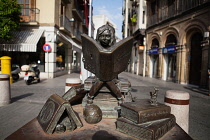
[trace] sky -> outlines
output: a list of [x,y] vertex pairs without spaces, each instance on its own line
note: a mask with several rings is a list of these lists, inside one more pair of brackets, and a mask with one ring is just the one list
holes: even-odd
[[118,37],[121,38],[122,38],[121,32],[122,28],[122,21],[123,17],[122,16],[122,12],[123,0],[92,0],[93,11],[93,15],[102,15],[102,14],[107,16],[117,27],[117,28],[116,32]]

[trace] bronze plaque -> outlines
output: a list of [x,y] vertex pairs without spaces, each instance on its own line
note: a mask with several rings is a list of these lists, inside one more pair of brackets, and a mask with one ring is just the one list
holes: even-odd
[[142,140],[156,140],[163,136],[166,133],[172,128],[174,127],[176,123],[175,116],[171,114],[169,117],[162,119],[148,122],[141,124],[136,124],[131,121],[128,120],[122,117],[118,118],[116,124],[117,130],[123,133],[133,136]]
[[[55,131],[56,127],[58,124],[58,122],[67,122],[68,124],[69,125],[65,127],[70,130],[71,130],[82,127],[82,123],[73,110],[71,106],[68,101],[55,94],[52,94],[48,100],[47,100],[42,109],[37,117],[37,119],[40,125],[44,131],[50,134],[51,134]],[[58,125],[62,125],[64,124],[60,124]],[[67,116],[64,116],[65,115]]]
[[149,121],[165,118],[169,116],[171,111],[171,108],[168,106],[163,104],[157,103],[157,105],[151,105],[150,100],[146,100],[142,99],[143,100],[138,100],[134,102],[127,102],[120,105],[121,107],[121,116],[130,120],[138,124],[141,123],[143,123]]

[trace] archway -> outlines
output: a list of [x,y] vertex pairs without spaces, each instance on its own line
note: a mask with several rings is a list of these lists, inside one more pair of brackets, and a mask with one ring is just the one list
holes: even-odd
[[176,51],[177,40],[175,36],[173,34],[169,34],[167,37],[164,50],[166,52],[163,52],[166,62],[166,80],[175,81],[176,73],[176,60],[177,56]]
[[151,73],[151,76],[154,77],[158,78],[159,76],[158,77],[159,73],[159,51],[158,53],[159,49],[158,51],[159,46],[159,42],[156,38],[152,40],[151,51],[152,49],[151,57],[151,61],[152,65],[150,66],[152,66],[151,71],[152,69]]
[[203,39],[203,37],[201,33],[197,32],[198,33],[195,33],[191,36],[190,43],[191,48],[190,53],[190,65],[189,80],[189,84],[195,85],[199,85],[200,83],[201,75],[201,71],[202,55],[202,51],[201,42]]

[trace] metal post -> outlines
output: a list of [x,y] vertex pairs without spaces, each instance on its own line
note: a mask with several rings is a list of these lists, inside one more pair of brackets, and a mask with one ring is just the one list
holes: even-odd
[[146,43],[146,37],[144,37],[144,42],[143,43],[144,47],[143,54],[143,77],[145,77],[146,73],[146,56],[147,58],[146,54],[147,56],[146,52],[147,48]]
[[[84,62],[82,61],[83,57],[83,53],[81,53],[81,72],[82,78],[82,82],[83,84],[86,78],[87,80],[87,76],[88,78],[91,74],[91,73],[84,69]],[[92,0],[89,0],[89,17],[88,32],[88,36],[92,37],[91,36],[91,32],[92,28],[91,29],[92,25],[91,27],[92,21]]]
[[210,38],[208,36],[208,82],[209,94],[210,96]]
[[[88,32],[88,36],[92,37],[91,36],[92,30],[92,25],[91,27],[92,23],[92,0],[89,0],[89,22],[88,27],[89,25]],[[92,73],[88,71],[87,72],[87,77],[92,76]]]
[[91,32],[92,28],[91,30],[92,18],[92,0],[89,0],[89,22],[88,27],[89,25],[88,32],[88,36],[92,37],[91,36]]

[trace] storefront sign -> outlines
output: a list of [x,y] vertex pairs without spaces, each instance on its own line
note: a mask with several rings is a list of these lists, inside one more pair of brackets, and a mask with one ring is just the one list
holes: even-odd
[[140,51],[144,50],[144,46],[139,46],[139,51]]
[[149,49],[149,54],[158,54],[158,48],[152,48],[154,49]]
[[174,46],[168,46],[163,48],[162,49],[162,53],[175,53],[176,51],[176,47]]

